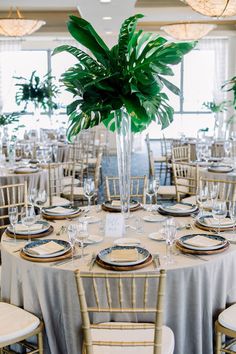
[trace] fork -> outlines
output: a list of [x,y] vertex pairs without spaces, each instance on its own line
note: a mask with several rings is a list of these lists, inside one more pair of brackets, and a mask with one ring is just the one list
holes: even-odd
[[89,271],[91,271],[95,263],[97,255],[95,254],[97,253],[93,253],[90,260],[87,265],[89,266]]
[[160,261],[160,257],[159,254],[153,254],[153,261],[155,269],[157,269],[161,267]]

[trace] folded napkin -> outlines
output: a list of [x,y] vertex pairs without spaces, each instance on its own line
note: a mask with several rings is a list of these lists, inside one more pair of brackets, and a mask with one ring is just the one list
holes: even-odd
[[70,214],[76,211],[74,209],[70,209],[59,206],[51,209],[43,209],[47,212],[58,214]]
[[176,204],[172,206],[168,206],[168,209],[185,210],[189,210],[193,208],[193,206],[189,205],[180,204]]
[[30,253],[37,255],[47,255],[55,253],[63,250],[64,248],[63,246],[53,241],[50,241],[50,242],[43,244],[39,246],[37,246],[32,249],[30,249],[26,250]]
[[221,241],[201,235],[196,235],[198,236],[193,236],[193,237],[189,239],[184,242],[185,244],[197,247],[209,247],[216,246],[222,244],[222,241]]
[[[18,232],[28,232],[28,227],[22,224],[16,224],[15,226],[15,230],[16,234]],[[35,231],[42,230],[43,226],[42,224],[33,224],[35,225],[30,226],[30,231]]]
[[232,220],[228,218],[221,219],[219,224],[219,221],[212,218],[205,218],[204,221],[207,225],[212,226],[220,226],[218,225],[225,226],[232,226],[233,224]]
[[112,206],[116,207],[120,207],[121,205],[121,204],[120,200],[113,200],[111,204]]
[[136,261],[138,260],[138,251],[135,249],[120,249],[116,250],[112,250],[112,251],[110,254],[110,260],[116,262]]

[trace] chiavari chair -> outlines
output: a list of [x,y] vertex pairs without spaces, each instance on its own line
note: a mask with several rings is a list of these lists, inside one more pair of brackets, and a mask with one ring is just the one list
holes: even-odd
[[[16,306],[4,302],[0,302],[0,354],[15,353],[10,348],[11,345],[17,344],[21,346],[27,353],[38,354],[43,354],[43,323],[34,315]],[[33,344],[27,340],[34,336],[37,336],[37,344]]]
[[176,162],[176,163],[180,162],[184,162],[189,163],[190,161],[190,157],[191,151],[189,143],[188,145],[174,146],[172,148],[172,162]]
[[181,197],[192,196],[196,195],[197,186],[198,186],[199,175],[198,166],[195,166],[187,164],[173,163],[172,166],[173,172],[174,182],[176,189],[176,195],[178,203],[181,199]]
[[216,347],[215,354],[219,354],[223,353],[234,354],[236,353],[235,345],[236,345],[236,304],[234,304],[229,307],[220,313],[215,323],[216,341]]
[[[130,193],[130,198],[133,199],[141,201],[144,205],[146,202],[146,195],[147,181],[147,177],[145,176],[132,176],[131,178]],[[117,177],[110,176],[106,176],[105,181],[106,196],[108,201],[110,201],[114,199],[120,199],[119,178]]]
[[[83,354],[91,354],[104,353],[109,354],[113,353],[148,354],[172,354],[174,350],[174,335],[170,328],[163,325],[163,311],[165,287],[165,271],[160,269],[160,272],[142,274],[128,273],[80,273],[78,269],[75,274],[80,306],[82,320],[83,340]],[[107,319],[108,315],[113,316],[117,313],[121,319],[122,314],[129,315],[133,318],[137,318],[138,313],[143,317],[148,314],[153,316],[153,322],[147,322],[143,323],[135,321],[123,322],[109,322],[91,323],[89,315],[94,313],[105,314]]]
[[211,179],[206,177],[200,177],[199,182],[200,184],[205,185],[205,186],[209,191],[213,190],[213,186],[217,184],[218,186],[218,194],[217,196],[218,200],[224,201],[227,202],[232,201],[236,201],[236,181],[228,180]]

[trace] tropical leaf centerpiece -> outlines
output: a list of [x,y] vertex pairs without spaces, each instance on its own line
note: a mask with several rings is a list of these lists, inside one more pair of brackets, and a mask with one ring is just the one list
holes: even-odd
[[22,113],[17,112],[13,112],[13,113],[0,114],[0,127],[6,126],[12,124],[17,123],[19,122],[19,118],[21,114]]
[[180,63],[184,55],[194,48],[196,42],[171,43],[157,34],[147,33],[140,30],[135,33],[137,21],[144,16],[138,14],[125,20],[120,29],[118,44],[109,49],[90,23],[83,19],[71,15],[68,24],[68,29],[72,36],[94,56],[91,56],[74,46],[62,45],[54,50],[54,54],[66,51],[72,54],[78,59],[77,63],[63,74],[61,79],[67,90],[73,94],[75,100],[67,108],[67,113],[70,118],[68,133],[69,140],[83,129],[94,127],[102,122],[111,130],[115,131],[115,122],[114,115],[116,110],[126,109],[131,118],[131,128],[134,133],[143,131],[153,120],[161,124],[162,128],[167,127],[173,120],[173,109],[168,102],[168,96],[162,91],[165,86],[175,94],[179,95],[179,89],[164,77],[174,75],[170,66]]
[[58,86],[52,82],[54,78],[49,72],[41,79],[36,73],[36,71],[33,71],[29,79],[24,77],[13,77],[18,81],[15,85],[18,89],[15,98],[18,105],[24,104],[24,110],[26,110],[29,103],[33,103],[35,109],[42,109],[47,112],[51,112],[53,110],[59,108],[55,101],[56,95],[60,92]]

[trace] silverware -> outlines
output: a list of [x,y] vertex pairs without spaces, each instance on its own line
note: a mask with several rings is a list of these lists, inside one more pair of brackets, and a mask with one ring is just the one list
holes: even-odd
[[160,268],[161,266],[160,262],[160,258],[159,254],[153,254],[153,261],[155,268]]
[[14,250],[13,253],[15,253],[20,252],[23,248],[21,246],[21,248]]
[[[50,263],[50,266],[55,266],[62,265],[67,263],[72,262],[72,258],[68,258],[70,259],[67,259],[60,261]],[[80,255],[76,255],[78,256],[74,256],[73,259],[74,260],[80,259],[82,256]],[[83,255],[85,256],[89,255],[87,254]]]
[[89,268],[89,271],[91,271],[96,261],[97,256],[96,253],[93,253],[91,259],[88,264]]

